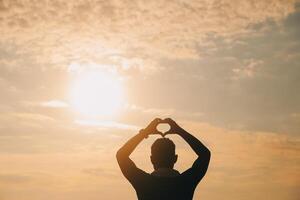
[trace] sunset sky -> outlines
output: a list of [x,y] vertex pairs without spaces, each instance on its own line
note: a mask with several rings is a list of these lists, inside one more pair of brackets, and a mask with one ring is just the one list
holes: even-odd
[[[298,200],[300,195],[300,1],[294,0],[148,0],[0,0],[0,200],[97,200],[136,199],[135,191],[121,174],[115,158],[115,153],[121,145],[156,117],[172,117],[180,125],[201,140],[213,153],[207,174],[197,188],[194,199],[213,200],[227,199],[236,200]],[[170,137],[175,141],[179,158],[175,166],[180,172],[190,167],[196,157],[187,144],[175,135]],[[158,137],[152,136],[141,144],[132,157],[139,167],[151,173],[152,169],[149,157],[151,144]]]

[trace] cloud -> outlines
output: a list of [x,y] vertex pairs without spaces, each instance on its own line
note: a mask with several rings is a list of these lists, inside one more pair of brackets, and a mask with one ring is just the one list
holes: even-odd
[[[70,75],[66,73],[79,68],[100,67],[107,69],[115,68],[126,80],[125,86],[131,96],[130,103],[146,109],[142,112],[148,112],[148,116],[161,115],[173,115],[178,112],[193,113],[202,113],[201,119],[218,125],[241,128],[245,129],[297,133],[300,125],[290,118],[291,114],[298,112],[299,95],[295,90],[299,84],[298,69],[299,29],[296,25],[299,20],[299,13],[293,4],[286,3],[281,10],[285,12],[285,6],[291,6],[291,10],[286,9],[286,15],[281,12],[266,20],[262,19],[245,26],[249,33],[226,36],[217,33],[211,34],[204,34],[205,42],[195,46],[195,50],[199,56],[197,59],[188,57],[167,57],[146,56],[149,61],[144,61],[142,50],[136,48],[136,54],[110,49],[104,50],[101,42],[95,37],[86,37],[94,41],[82,46],[78,44],[78,48],[69,48],[61,54],[54,50],[45,54],[48,60],[44,62],[43,51],[28,52],[25,44],[20,46],[12,41],[1,38],[5,43],[0,43],[2,59],[6,64],[0,70],[1,74],[0,87],[3,94],[0,100],[2,104],[1,109],[8,111],[12,109],[25,109],[19,105],[19,101],[38,102],[43,102],[47,99],[65,99],[65,95],[69,90]],[[93,50],[89,53],[93,58],[77,52],[79,57],[70,58],[63,53],[90,49],[89,44]],[[41,42],[46,50],[60,45],[55,44],[48,46],[43,39],[32,39],[32,50],[38,45],[33,42]],[[56,53],[64,60],[63,64],[52,62],[51,55]],[[27,34],[23,33],[15,42],[24,37],[34,37],[34,34]],[[67,28],[73,27],[73,23],[61,25]],[[64,37],[60,40],[73,38],[74,31],[70,37]],[[74,43],[80,43],[83,38],[79,37]],[[281,3],[273,3],[268,9]],[[48,39],[48,33],[37,32],[35,34],[46,34]],[[34,9],[21,6],[20,10],[25,9]],[[258,7],[267,4],[263,1]],[[197,34],[196,28],[191,34]],[[120,20],[117,14],[115,21]],[[58,23],[54,18],[52,23]],[[144,73],[150,70],[154,73]],[[231,6],[238,6],[239,2]],[[65,3],[68,8],[71,4]],[[97,30],[96,26],[92,31]],[[50,33],[49,38],[53,37]]]
[[138,126],[130,125],[122,123],[120,123],[112,121],[108,121],[90,120],[77,120],[74,122],[80,125],[87,126],[101,127],[100,128],[108,129],[112,128],[128,130],[136,130],[134,131],[141,129]]
[[110,168],[105,168],[100,167],[96,168],[91,168],[83,169],[82,172],[91,176],[96,177],[100,177],[115,178],[119,178],[119,174],[114,170],[113,170]]
[[13,174],[9,174],[1,173],[0,176],[0,183],[3,184],[3,183],[6,184],[23,184],[31,180],[31,178],[29,176],[25,175]]
[[[6,112],[8,113],[3,113],[0,115],[0,119],[3,124],[0,128],[10,127],[13,128],[13,127],[17,128],[32,127],[30,128],[39,127],[43,127],[41,126],[47,124],[51,123],[55,123],[55,119],[52,118],[46,115],[41,114],[37,113],[17,112]],[[18,126],[15,126],[15,123],[18,123]]]
[[245,66],[239,67],[241,68],[236,68],[232,69],[234,76],[232,78],[235,80],[242,78],[251,78],[255,76],[258,70],[257,68],[264,63],[260,60],[251,60],[251,59],[246,61]]
[[59,100],[52,100],[44,102],[43,103],[42,101],[41,106],[53,108],[64,108],[69,107],[69,105],[63,101]]
[[95,0],[91,1],[40,1],[31,6],[25,1],[2,1],[1,23],[1,40],[6,43],[13,38],[20,54],[31,53],[41,62],[47,61],[53,63],[68,64],[73,60],[108,60],[104,58],[119,55],[132,65],[131,60],[142,59],[144,63],[151,62],[150,56],[156,59],[162,57],[198,58],[197,46],[207,42],[204,39],[207,34],[214,33],[218,35],[233,35],[247,33],[250,25],[262,22],[268,19],[278,21],[294,11],[295,0],[250,1],[245,2],[224,0],[215,2],[205,1],[150,1],[116,1],[100,2]]
[[170,109],[172,108],[168,109],[158,108],[146,108],[139,106],[132,104],[134,105],[128,105],[127,108],[129,112],[132,111],[138,112],[142,112],[144,114],[154,115],[155,117],[155,115],[160,116],[169,116],[174,114],[175,113],[175,109]]

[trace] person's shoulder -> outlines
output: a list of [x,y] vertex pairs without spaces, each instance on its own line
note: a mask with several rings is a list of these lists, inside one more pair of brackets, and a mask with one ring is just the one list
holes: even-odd
[[137,171],[136,175],[138,178],[142,178],[146,179],[147,178],[151,178],[151,174],[150,174],[147,172],[143,170],[139,169],[138,168],[138,173]]

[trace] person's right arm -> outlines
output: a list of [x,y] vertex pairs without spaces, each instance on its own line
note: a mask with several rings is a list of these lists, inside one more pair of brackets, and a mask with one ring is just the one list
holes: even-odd
[[183,174],[186,174],[190,179],[195,181],[195,183],[197,183],[202,179],[206,172],[207,171],[211,155],[210,150],[201,142],[195,137],[186,131],[182,128],[173,120],[169,118],[164,120],[171,126],[169,127],[171,127],[167,134],[177,134],[183,138],[190,146],[197,155],[198,157],[195,161],[192,167],[184,172]]
[[142,174],[146,173],[142,170],[136,167],[135,163],[129,157],[136,148],[144,138],[146,138],[151,134],[159,134],[159,133],[156,128],[159,123],[160,123],[161,119],[157,118],[156,118],[144,129],[140,130],[139,133],[134,136],[127,141],[118,151],[116,155],[117,160],[121,170],[123,174],[131,183],[139,181],[137,180]]
[[145,133],[142,129],[139,133],[134,136],[121,147],[118,151],[116,155],[117,160],[120,168],[124,176],[131,182],[133,181],[133,180],[141,170],[140,169],[136,167],[135,163],[130,159],[130,155],[141,141],[146,137]]

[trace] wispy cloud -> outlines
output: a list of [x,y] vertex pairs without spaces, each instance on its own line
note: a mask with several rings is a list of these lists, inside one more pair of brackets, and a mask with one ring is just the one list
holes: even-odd
[[141,129],[138,126],[126,124],[112,121],[108,121],[94,120],[77,120],[74,122],[80,125],[88,126],[92,126],[107,129],[112,129],[110,128],[117,129],[134,130],[136,130]]
[[2,174],[4,173],[0,174],[0,182],[7,184],[14,183],[21,183],[26,182],[31,179],[30,178],[30,177],[25,175],[13,174]]
[[245,61],[244,66],[240,66],[242,67],[232,69],[232,70],[234,74],[232,78],[233,80],[237,80],[243,78],[253,78],[259,70],[258,68],[263,64],[263,61],[259,60],[255,60],[251,59]]
[[214,2],[206,1],[153,1],[149,2],[123,1],[116,1],[100,2],[95,0],[89,1],[46,1],[42,0],[32,6],[23,1],[2,1],[1,41],[8,41],[12,38],[16,38],[15,43],[26,48],[19,51],[24,52],[30,52],[39,53],[39,59],[49,60],[55,63],[66,63],[69,59],[78,60],[95,60],[118,55],[127,59],[128,63],[139,58],[147,62],[149,56],[156,59],[164,56],[172,58],[176,57],[189,58],[198,57],[197,46],[206,42],[204,39],[206,34],[213,33],[220,35],[232,35],[245,33],[250,25],[269,19],[277,21],[294,11],[294,0],[283,1],[281,0],[244,2],[223,0]]
[[60,100],[51,100],[49,101],[43,102],[42,101],[41,106],[45,107],[58,108],[65,108],[70,106],[65,102]]

